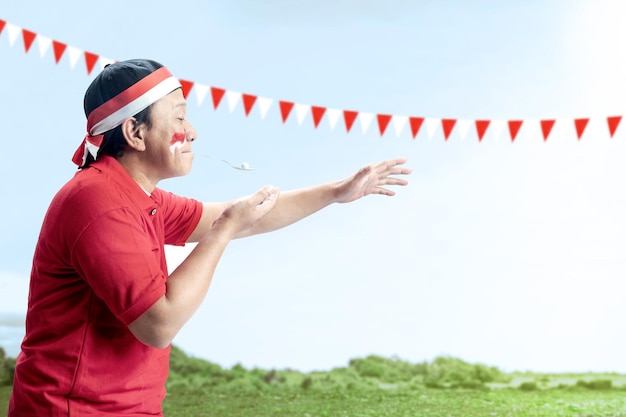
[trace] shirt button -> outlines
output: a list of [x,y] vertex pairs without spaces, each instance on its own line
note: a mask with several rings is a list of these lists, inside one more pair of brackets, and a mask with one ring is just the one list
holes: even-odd
[[150,214],[154,216],[156,214],[157,210],[156,208],[153,208],[150,213]]

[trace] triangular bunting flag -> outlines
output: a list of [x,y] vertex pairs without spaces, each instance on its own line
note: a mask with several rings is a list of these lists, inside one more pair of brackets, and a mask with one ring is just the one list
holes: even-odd
[[449,140],[448,139],[456,123],[456,119],[441,119],[442,127],[444,135],[445,140]]
[[457,123],[457,129],[459,133],[461,140],[465,140],[465,138],[466,138],[472,123],[470,120],[463,119],[459,119]]
[[283,123],[285,123],[288,117],[294,106],[294,102],[279,101],[279,105],[281,116]]
[[211,94],[214,107],[216,111],[225,93],[225,89],[223,89],[215,87],[210,87]]
[[430,118],[426,118],[425,121],[428,135],[428,139],[432,139],[437,128],[440,122],[440,119]]
[[349,133],[358,114],[358,112],[349,110],[344,110],[343,112],[346,129],[347,132]]
[[181,84],[183,96],[186,100],[190,92],[194,85],[194,82],[183,79],[179,79],[180,84]]
[[477,134],[477,135],[479,142],[483,139],[484,135],[490,124],[490,120],[476,120],[475,123]]
[[22,29],[23,39],[24,40],[25,52],[28,53],[31,46],[35,39],[36,35],[37,34],[33,32],[26,29]]
[[327,113],[329,124],[331,131],[333,131],[342,113],[341,110],[328,108]]
[[423,117],[409,117],[409,122],[413,139],[415,139],[423,123],[424,119]]
[[363,134],[366,134],[372,122],[374,116],[372,113],[368,113],[360,112],[359,114],[359,118]]
[[100,56],[99,61],[99,66],[101,71],[108,65],[115,63],[116,61],[112,59],[103,57],[104,56]]
[[55,58],[55,62],[58,64],[67,46],[66,44],[53,40],[52,43]]
[[612,116],[607,118],[608,129],[609,128],[610,137],[613,138],[614,134],[620,123],[622,118],[622,116]]
[[74,69],[80,57],[83,53],[83,51],[79,49],[72,46],[68,46],[67,49],[70,61],[70,66],[73,70]]
[[522,129],[519,131],[524,133],[524,137],[529,140],[532,140],[538,137],[542,137],[541,124],[539,120],[531,119],[525,119]]
[[51,39],[40,35],[38,35],[36,39],[37,39],[38,46],[40,57],[41,59],[42,57],[42,60],[45,55],[51,44]]
[[230,113],[232,113],[241,97],[241,93],[227,90],[226,93],[226,97]]
[[580,119],[575,119],[574,122],[578,139],[580,141],[581,137],[585,130],[589,121],[589,118],[584,118]]
[[13,47],[21,31],[21,28],[10,23],[6,23],[6,27],[8,34],[9,43],[11,47]]
[[92,71],[94,67],[98,60],[99,56],[93,53],[86,51],[84,52],[86,65],[88,76]]
[[209,90],[209,86],[203,84],[195,83],[194,85],[194,89],[196,96],[198,106],[201,106]]
[[261,119],[264,119],[266,116],[273,101],[273,99],[269,98],[262,97],[258,97],[258,106],[260,113]]
[[408,117],[404,116],[393,116],[392,119],[394,126],[396,137],[399,137],[405,126],[408,120]]
[[248,116],[257,99],[257,96],[244,93],[243,95],[242,93],[242,97],[244,108],[244,110],[246,117]]
[[326,107],[316,106],[311,106],[312,115],[315,128],[317,128],[320,122],[326,111]]
[[392,116],[387,114],[377,114],[377,120],[379,128],[380,135],[381,137],[383,136],[390,121]]
[[511,140],[512,142],[515,141],[523,122],[522,120],[510,120],[509,119],[508,124]]
[[295,103],[295,108],[297,119],[299,125],[302,125],[304,119],[309,111],[311,107],[310,105],[300,104]]
[[492,120],[490,124],[492,135],[495,141],[499,140],[506,127],[506,122],[502,120]]
[[[496,141],[507,126],[511,141],[514,142],[523,126],[524,137],[537,138],[540,130],[544,143],[552,135],[551,143],[562,137],[572,136],[574,131],[579,142],[586,131],[588,136],[595,137],[603,119],[597,118],[574,118],[572,126],[571,119],[513,120],[497,120],[481,119],[477,120],[410,117],[385,114],[364,113],[352,110],[333,109],[322,106],[313,106],[285,101],[278,101],[282,122],[286,122],[295,105],[298,124],[302,124],[307,114],[311,111],[314,127],[317,128],[326,114],[332,132],[342,115],[348,134],[351,130],[358,116],[364,135],[376,116],[380,137],[384,136],[391,120],[397,137],[399,137],[408,121],[413,140],[418,134],[425,121],[429,140],[433,137],[439,125],[441,125],[446,142],[456,127],[461,140],[465,139],[473,123],[479,143],[484,139],[487,130],[491,129]],[[18,37],[23,37],[24,49],[28,54],[36,39],[40,58],[43,59],[52,44],[55,62],[58,65],[67,49],[72,70],[81,58],[85,60],[87,75],[91,74],[98,63],[101,70],[115,61],[43,36],[0,19],[0,35],[6,29],[10,46],[13,47]],[[245,115],[248,116],[257,102],[261,118],[265,118],[274,99],[244,93],[240,93],[196,83],[188,80],[180,79],[183,95],[187,100],[191,91],[195,87],[198,106],[202,104],[210,88],[213,105],[216,111],[226,94],[230,112],[233,112],[240,98],[242,99]],[[622,120],[622,116],[610,116],[605,119],[612,139]]]
[[545,142],[547,139],[555,123],[555,120],[550,119],[552,120],[541,120],[540,122],[542,133]]

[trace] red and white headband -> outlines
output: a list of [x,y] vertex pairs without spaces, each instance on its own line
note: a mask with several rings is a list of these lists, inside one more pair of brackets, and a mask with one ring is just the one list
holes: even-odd
[[176,89],[181,87],[180,83],[165,67],[161,67],[95,109],[89,114],[87,122],[87,134],[71,160],[81,168],[86,162],[89,153],[95,160],[99,149],[102,143],[104,133],[122,124],[124,120],[135,115]]

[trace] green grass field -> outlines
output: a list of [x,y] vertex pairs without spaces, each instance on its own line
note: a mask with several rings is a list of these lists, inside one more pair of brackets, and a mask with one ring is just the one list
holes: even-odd
[[[427,389],[414,391],[379,390],[375,391],[349,391],[343,390],[332,392],[276,389],[257,391],[216,388],[179,388],[170,389],[164,405],[164,412],[167,417],[202,417],[206,416],[225,417],[348,417],[368,416],[385,417],[498,417],[554,417],[619,417],[626,416],[626,391],[621,390],[599,391],[588,391],[546,390],[527,392],[514,389],[497,389],[488,391]],[[0,387],[0,410],[7,410],[10,387]]]
[[[470,364],[456,358],[440,357],[429,363],[412,364],[396,358],[389,359],[373,355],[351,360],[348,366],[321,372],[303,373],[291,370],[246,369],[238,365],[225,369],[211,362],[188,356],[178,348],[173,348],[170,360],[170,377],[168,381],[168,394],[163,406],[166,417],[200,417],[208,416],[241,417],[364,417],[368,416],[383,417],[558,417],[626,417],[626,375],[612,374],[564,374],[504,373],[496,368],[478,364]],[[13,362],[10,358],[5,364],[4,385],[0,384],[0,416],[5,415],[11,391],[7,376]]]

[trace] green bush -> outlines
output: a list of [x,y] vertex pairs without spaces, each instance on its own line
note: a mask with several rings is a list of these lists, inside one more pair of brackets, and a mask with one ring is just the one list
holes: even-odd
[[424,378],[424,382],[427,387],[460,387],[479,386],[491,382],[509,382],[511,379],[495,367],[490,367],[480,364],[470,364],[460,359],[449,357],[437,357],[434,361],[426,366],[426,370]]
[[589,381],[582,380],[578,380],[576,384],[577,388],[578,387],[584,388],[592,390],[608,390],[612,389],[613,385],[612,380],[608,379],[597,379]]
[[0,346],[0,386],[8,385],[12,385],[15,367],[15,359],[7,357],[4,349]]
[[370,355],[365,358],[358,358],[350,360],[349,367],[355,370],[359,376],[367,378],[375,378],[386,383],[397,383],[410,381],[414,376],[425,373],[426,364],[414,364],[395,358],[388,359],[375,355]]
[[522,383],[521,383],[518,388],[522,391],[535,391],[539,388],[538,387],[536,382],[527,381]]
[[190,357],[183,352],[180,348],[172,345],[170,356],[170,378],[172,382],[178,379],[183,379],[195,382],[195,385],[218,385],[230,381],[235,378],[235,373],[224,369],[218,365],[202,359]]

